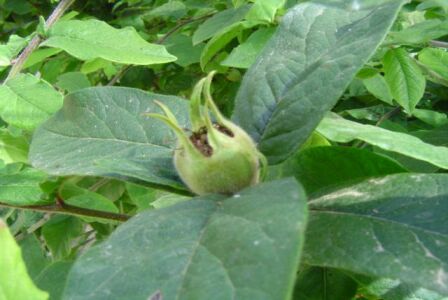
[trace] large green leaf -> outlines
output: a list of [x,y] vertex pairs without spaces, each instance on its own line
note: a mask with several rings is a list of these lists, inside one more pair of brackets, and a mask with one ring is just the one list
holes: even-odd
[[9,80],[4,84],[0,86],[0,114],[1,118],[10,124],[20,128],[31,130],[44,121],[52,114],[60,108],[62,104],[62,95],[55,90],[46,82],[30,74],[21,74]]
[[0,299],[4,300],[21,299],[34,299],[32,300],[48,299],[48,294],[40,290],[35,286],[27,273],[26,267],[23,261],[20,248],[16,243],[13,237],[1,219],[0,221],[0,271]]
[[176,115],[181,125],[188,128],[188,102],[178,97],[154,94],[130,88],[108,87],[99,87],[81,90],[67,96],[62,109],[53,117],[36,130],[30,149],[30,160],[34,166],[54,175],[91,175],[123,178],[134,181],[154,183],[183,188],[174,169],[172,162],[173,149],[176,143],[176,137],[161,121],[142,115],[148,112],[159,112],[160,108],[152,101],[157,100],[164,102]]
[[294,179],[285,179],[280,181],[270,182],[247,189],[232,197],[210,196],[193,199],[167,208],[145,211],[118,228],[107,241],[91,249],[77,261],[69,275],[63,299],[147,299],[159,292],[164,300],[181,299],[203,300],[236,299],[287,299],[291,296],[300,255],[307,212],[304,192]]
[[304,256],[305,262],[314,265],[346,269],[358,273],[382,277],[399,279],[405,282],[448,294],[448,174],[425,174],[399,174],[371,180],[324,195],[308,202],[312,211],[307,233],[307,241]]
[[48,39],[43,42],[42,45],[62,49],[79,59],[84,60],[88,60],[96,58],[100,58],[114,62],[126,64],[145,65],[165,63],[174,61],[177,58],[167,52],[164,46],[148,43],[131,27],[120,29],[116,29],[104,22],[93,19],[88,20],[73,20],[61,21],[52,26],[48,33]]
[[385,79],[389,87],[393,97],[408,113],[412,113],[415,107],[422,97],[424,93],[426,84],[426,80],[418,66],[412,59],[404,48],[399,48],[397,49],[392,49],[387,52],[383,59],[384,70],[385,74]]
[[293,8],[284,16],[281,24],[256,61],[246,74],[236,99],[236,107],[233,119],[243,127],[259,144],[260,149],[268,158],[271,163],[276,163],[285,159],[294,152],[308,137],[327,111],[331,109],[362,65],[366,62],[384,38],[394,20],[403,1],[399,0],[368,1],[359,0],[349,4],[345,1],[315,3],[311,2],[303,3]]
[[329,113],[319,125],[317,131],[330,140],[338,142],[345,143],[358,139],[383,149],[395,152],[417,159],[428,162],[436,166],[443,168],[448,169],[448,147],[430,145],[424,142],[418,138],[408,134],[388,130],[370,125],[366,125],[344,119],[335,114]]

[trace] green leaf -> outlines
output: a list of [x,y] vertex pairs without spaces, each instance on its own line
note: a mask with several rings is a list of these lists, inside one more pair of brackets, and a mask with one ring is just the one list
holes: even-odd
[[71,253],[72,249],[72,243],[74,239],[80,236],[83,232],[83,224],[81,220],[75,217],[62,215],[56,215],[42,227],[42,235],[44,239],[47,246],[50,250],[54,259],[58,260],[66,258]]
[[170,186],[180,189],[185,189],[179,180],[172,162],[173,150],[176,145],[176,138],[170,129],[158,120],[144,115],[149,112],[160,112],[160,108],[152,101],[158,100],[164,103],[175,113],[182,127],[188,128],[188,102],[180,98],[149,93],[135,89],[115,87],[99,87],[81,90],[66,96],[64,106],[58,113],[36,130],[30,148],[30,160],[35,167],[54,175],[88,175],[114,177],[139,182],[145,182]]
[[342,143],[346,143],[358,139],[383,149],[395,152],[417,159],[428,162],[436,166],[443,168],[448,169],[448,147],[443,147],[430,145],[411,135],[403,133],[391,131],[370,125],[366,125],[344,119],[335,114],[331,113],[321,122],[317,130],[321,134],[330,140]]
[[48,294],[40,290],[34,285],[27,272],[26,267],[22,259],[21,252],[13,237],[1,219],[0,222],[0,270],[2,270],[0,273],[0,299],[10,300],[15,299],[34,299],[32,300],[48,299]]
[[231,41],[239,35],[242,31],[242,30],[251,26],[247,23],[239,22],[225,28],[219,32],[211,39],[207,43],[202,52],[200,59],[200,64],[202,69],[205,69],[205,67],[219,51],[227,45]]
[[436,19],[430,19],[416,24],[398,32],[391,32],[388,38],[388,43],[399,44],[418,45],[443,36],[447,34],[448,30],[448,21],[444,21]]
[[281,24],[260,55],[245,75],[236,99],[236,105],[233,119],[259,143],[259,147],[272,164],[279,163],[295,152],[308,137],[323,117],[325,112],[331,109],[359,70],[374,52],[383,39],[392,24],[403,1],[375,1],[356,1],[356,6],[351,6],[339,1],[331,4],[306,2],[293,7],[283,18]]
[[448,3],[444,0],[426,0],[418,5],[417,8],[417,9],[422,10],[430,9],[432,8],[436,8],[440,7],[441,8],[446,12],[448,12]]
[[180,18],[185,15],[187,11],[187,7],[186,6],[183,2],[179,1],[169,1],[169,2],[161,5],[153,9],[148,13],[147,13],[142,17],[146,18],[147,16],[156,17],[172,17],[177,19]]
[[5,130],[0,130],[0,159],[6,164],[17,162],[21,162],[26,163],[28,160],[28,143],[27,139],[23,136],[14,136]]
[[194,46],[192,43],[192,38],[188,36],[181,34],[176,34],[169,37],[164,43],[168,51],[177,57],[175,63],[183,67],[186,67],[192,64],[200,62],[200,57],[204,47],[204,44],[198,44]]
[[65,285],[68,274],[73,264],[73,261],[57,261],[47,266],[34,280],[37,286],[43,290],[47,291],[50,295],[50,299],[62,299],[62,295]]
[[252,34],[250,36],[247,40],[232,50],[230,54],[225,60],[221,62],[221,65],[232,67],[241,68],[247,69],[254,63],[258,54],[260,53],[264,46],[274,33],[275,28],[260,28]]
[[313,265],[345,269],[354,272],[378,277],[395,278],[407,283],[448,294],[448,218],[448,174],[442,174],[399,174],[371,180],[324,195],[308,202],[312,212],[307,231],[307,241],[304,254],[304,262]]
[[423,288],[417,287],[415,285],[403,283],[396,279],[378,278],[371,278],[355,274],[351,276],[364,286],[358,292],[364,295],[371,295],[374,297],[380,298],[384,300],[448,300],[448,297],[444,297],[437,293]]
[[48,202],[42,199],[43,192],[39,185],[46,179],[46,175],[42,172],[31,168],[26,168],[22,170],[12,170],[9,166],[0,169],[0,202],[12,205],[34,205]]
[[422,97],[424,93],[426,84],[426,80],[417,64],[410,58],[408,52],[403,48],[389,50],[384,56],[383,61],[385,75],[385,79],[390,89],[393,98],[404,108],[407,113],[411,114],[415,107]]
[[411,133],[414,135],[427,143],[440,146],[444,146],[448,147],[448,124],[447,124],[431,130],[421,130]]
[[[64,202],[70,205],[83,208],[107,212],[118,213],[119,211],[118,209],[112,201],[99,194],[92,192],[86,190],[84,194],[79,195],[64,199]],[[93,222],[108,223],[112,222],[104,219],[97,218],[91,217],[82,217],[80,218],[87,222]]]
[[250,21],[271,23],[274,22],[275,15],[278,9],[282,8],[285,4],[286,0],[252,0],[254,3],[249,11],[246,16],[246,20]]
[[364,79],[363,80],[364,85],[369,92],[374,96],[380,100],[388,104],[393,105],[393,98],[390,90],[383,76],[379,74],[375,74],[374,76]]
[[334,269],[314,267],[307,267],[303,266],[299,271],[293,299],[300,300],[331,300],[352,299],[355,295],[357,291],[357,284],[353,279],[339,271]]
[[157,194],[156,196],[157,191],[156,189],[148,188],[138,185],[130,183],[126,183],[126,189],[129,196],[133,203],[138,207],[138,211],[142,211],[151,207],[151,203],[157,198]]
[[58,80],[55,85],[61,89],[65,90],[69,93],[85,88],[90,87],[91,85],[86,75],[81,72],[68,72],[63,74],[58,77]]
[[206,40],[212,38],[216,34],[225,28],[229,26],[242,20],[245,16],[251,6],[245,5],[235,9],[231,8],[231,9],[224,10],[216,14],[201,24],[195,32],[193,36],[193,44],[196,45]]
[[33,52],[32,53],[27,59],[24,64],[23,68],[27,68],[32,66],[38,63],[43,61],[47,58],[57,54],[61,52],[62,51],[61,49],[53,48],[42,48],[44,49],[39,49]]
[[44,121],[61,107],[62,103],[62,95],[55,91],[51,85],[44,81],[30,74],[21,74],[9,80],[4,84],[0,86],[0,117],[10,124],[23,129],[31,130]]
[[406,172],[406,170],[394,161],[384,156],[379,155],[367,150],[344,147],[312,147],[299,152],[283,163],[281,172],[283,177],[294,176],[303,184],[308,194],[311,194],[319,189],[328,188],[373,177],[383,176],[396,173]]
[[11,35],[9,38],[8,43],[4,45],[0,45],[0,67],[9,66],[11,63],[11,59],[18,55],[21,50],[25,47],[27,43],[27,39],[21,37],[16,35]]
[[289,299],[292,293],[296,270],[298,266],[307,212],[304,192],[293,178],[280,181],[266,183],[247,189],[232,197],[216,196],[201,197],[166,208],[144,212],[119,227],[104,243],[92,248],[77,261],[70,272],[63,299],[145,299],[159,292],[164,299],[215,299]]
[[414,116],[424,122],[435,127],[438,127],[448,123],[448,118],[446,114],[431,110],[425,109],[415,109],[413,113]]
[[19,242],[21,248],[23,260],[24,261],[29,275],[33,279],[50,263],[50,259],[45,256],[45,252],[41,243],[38,239],[35,234],[28,234],[24,239]]
[[48,35],[50,37],[41,44],[44,46],[60,48],[77,58],[81,60],[88,60],[96,58],[102,58],[110,61],[125,64],[145,65],[167,63],[177,59],[167,52],[164,46],[148,43],[131,27],[120,29],[116,29],[104,22],[92,19],[88,20],[78,20],[60,21],[50,28]]
[[433,48],[425,48],[419,53],[418,58],[420,62],[443,77],[448,80],[448,52],[441,49]]

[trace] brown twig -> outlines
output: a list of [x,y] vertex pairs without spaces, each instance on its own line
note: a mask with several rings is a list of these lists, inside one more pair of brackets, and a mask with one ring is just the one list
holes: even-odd
[[448,43],[446,42],[434,40],[432,40],[428,43],[432,46],[443,48],[448,48]]
[[56,204],[46,205],[27,205],[25,206],[13,205],[0,202],[0,207],[38,211],[51,213],[55,213],[71,215],[78,216],[91,217],[117,221],[124,222],[128,220],[131,216],[123,214],[114,213],[96,210],[78,207],[67,204],[60,197],[56,197]]
[[[4,82],[8,81],[19,73],[22,69],[26,61],[33,51],[37,49],[43,39],[37,34],[30,42],[27,46],[20,54],[9,72],[7,77]],[[61,0],[46,21],[45,24],[46,29],[48,29],[57,22],[60,18],[71,5],[75,0]]]

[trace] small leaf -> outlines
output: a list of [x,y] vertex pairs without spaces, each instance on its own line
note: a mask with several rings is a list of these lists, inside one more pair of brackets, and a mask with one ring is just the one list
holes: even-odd
[[420,62],[421,62],[430,69],[434,71],[443,77],[448,80],[448,52],[441,49],[431,48],[425,48],[419,53],[418,58]]
[[446,114],[431,110],[423,109],[415,109],[413,113],[414,116],[424,122],[435,127],[438,127],[444,125],[448,123],[448,118]]
[[277,10],[281,8],[285,5],[286,0],[252,0],[254,3],[249,11],[246,16],[246,20],[250,21],[270,23],[274,22],[274,20]]
[[75,217],[62,215],[56,215],[42,227],[42,235],[44,239],[47,246],[50,250],[54,259],[59,260],[68,257],[72,250],[72,241],[83,233],[83,224],[81,220]]
[[386,150],[395,152],[417,159],[428,162],[441,168],[448,169],[448,147],[435,146],[426,143],[411,135],[403,133],[391,131],[370,125],[366,125],[344,119],[333,113],[327,115],[317,128],[318,132],[330,140],[342,143],[346,143],[358,139]]
[[344,3],[310,2],[301,3],[290,10],[282,19],[282,23],[244,77],[237,96],[233,119],[259,143],[259,148],[267,157],[271,164],[279,163],[294,153],[304,143],[328,110],[332,108],[358,71],[367,61],[384,38],[404,1],[398,0],[373,1],[361,0],[348,4]]
[[86,75],[80,72],[68,72],[63,74],[58,77],[58,80],[55,85],[59,88],[64,90],[68,92],[69,93],[74,92],[78,90],[90,87],[91,85]]
[[14,136],[5,130],[0,130],[0,159],[6,164],[17,162],[28,163],[28,143],[27,139],[23,136]]
[[244,5],[236,9],[233,8],[221,11],[210,18],[200,25],[193,35],[193,44],[196,45],[206,40],[211,38],[220,31],[229,26],[242,20],[249,10],[250,6]]
[[[119,211],[112,201],[99,194],[91,192],[87,192],[83,194],[75,196],[64,200],[65,203],[78,207],[95,210],[107,212],[118,213]],[[112,222],[107,220],[93,217],[80,217],[86,222],[91,222],[108,223]]]
[[164,43],[168,51],[177,57],[175,63],[183,67],[186,67],[192,64],[200,62],[200,57],[204,47],[204,44],[200,44],[194,45],[192,43],[192,38],[188,36],[181,34],[174,34],[167,39]]
[[393,105],[393,100],[390,89],[385,80],[383,76],[379,74],[375,74],[374,76],[364,79],[363,82],[367,90],[373,95],[380,100],[388,104]]
[[207,43],[202,52],[200,59],[201,68],[205,69],[206,64],[210,62],[215,55],[231,41],[239,35],[243,29],[248,28],[248,23],[241,22],[237,22],[225,28],[219,32],[211,39]]
[[148,43],[131,27],[120,29],[116,29],[104,22],[93,19],[89,20],[76,20],[60,21],[50,28],[47,39],[41,44],[44,46],[60,48],[77,58],[81,60],[88,60],[96,58],[102,58],[110,61],[125,64],[145,65],[167,63],[177,59],[167,52],[164,46]]
[[44,81],[30,74],[21,74],[9,80],[4,84],[0,86],[0,117],[10,124],[23,129],[31,130],[47,119],[62,106],[62,95],[55,91],[51,85]]
[[48,299],[48,294],[38,289],[31,280],[27,272],[26,267],[22,259],[20,249],[4,223],[0,219],[0,271],[0,294],[1,298],[6,300],[13,299],[24,299],[43,300]]
[[276,28],[260,28],[252,34],[250,36],[247,40],[235,48],[225,60],[221,62],[221,65],[232,67],[248,69],[255,61],[257,56],[261,51],[274,32]]
[[77,91],[66,96],[63,108],[49,120],[36,130],[30,148],[30,160],[35,167],[55,175],[91,175],[112,177],[134,181],[140,183],[144,182],[169,186],[179,189],[185,189],[178,177],[172,162],[173,150],[176,146],[176,137],[161,121],[143,115],[149,112],[159,112],[160,108],[153,101],[159,100],[168,106],[176,115],[182,127],[188,128],[188,102],[180,98],[149,93],[135,89],[115,87],[97,87]]
[[407,283],[437,291],[443,294],[448,294],[448,205],[448,174],[399,174],[370,180],[312,199],[309,203],[312,213],[307,229],[307,240],[303,261],[308,264],[326,267],[339,268],[376,277],[395,278]]
[[22,170],[11,170],[10,166],[0,168],[0,202],[12,205],[30,205],[43,204],[49,202],[42,199],[43,192],[39,185],[46,179],[46,175],[42,172],[31,168],[26,168]]
[[350,277],[335,269],[314,267],[307,267],[303,266],[299,271],[293,299],[296,300],[330,300],[353,299],[357,291],[357,283]]
[[404,108],[407,113],[411,114],[418,103],[421,99],[424,93],[426,84],[426,80],[417,64],[410,58],[408,52],[403,48],[399,48],[397,49],[392,49],[387,52],[383,59],[384,70],[385,74],[385,79],[390,89],[393,98]]
[[385,300],[447,300],[448,298],[437,293],[411,284],[404,283],[397,279],[377,278],[369,278],[369,277],[356,274],[350,275],[361,284],[359,291],[362,295],[368,295]]
[[92,248],[79,258],[70,272],[63,299],[147,299],[159,291],[164,299],[224,300],[229,299],[289,299],[292,293],[296,270],[298,266],[307,211],[304,192],[293,178],[266,183],[247,189],[232,197],[212,195],[194,199],[165,208],[143,212],[121,226],[103,243]]
[[448,21],[444,20],[444,21],[437,19],[430,19],[416,24],[405,29],[397,32],[391,32],[388,41],[389,43],[398,44],[418,45],[443,36],[447,34],[448,28]]

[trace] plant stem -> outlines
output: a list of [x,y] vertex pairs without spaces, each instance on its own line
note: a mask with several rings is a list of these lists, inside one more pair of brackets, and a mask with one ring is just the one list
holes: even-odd
[[432,40],[428,43],[432,46],[444,48],[448,48],[448,43],[446,42],[434,40]]
[[[21,52],[19,56],[16,60],[4,82],[6,82],[10,79],[16,76],[22,69],[26,61],[33,51],[37,49],[43,39],[37,34],[30,42],[25,49]],[[46,29],[48,29],[55,23],[56,23],[65,12],[71,5],[75,0],[61,0],[46,21],[45,24]]]
[[123,214],[114,213],[84,208],[79,207],[70,205],[65,203],[61,198],[57,198],[57,203],[50,205],[30,205],[24,206],[12,205],[0,202],[0,207],[6,207],[11,208],[37,211],[53,213],[65,214],[77,216],[91,217],[117,221],[124,222],[128,220],[131,216]]
[[[208,18],[214,14],[214,12],[212,13],[206,14],[198,17],[179,21],[173,28],[166,33],[154,43],[157,44],[163,44],[166,40],[166,39],[179,30],[179,29],[188,24]],[[124,75],[132,66],[133,65],[126,65],[128,66],[125,66],[119,71],[117,73],[108,83],[107,86],[112,86],[120,80]]]

